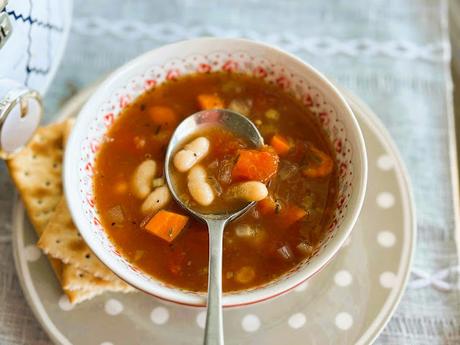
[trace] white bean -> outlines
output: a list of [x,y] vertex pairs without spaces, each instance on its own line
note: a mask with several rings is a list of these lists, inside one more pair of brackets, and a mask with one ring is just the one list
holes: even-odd
[[203,166],[199,165],[198,165],[191,169],[187,177],[189,182],[192,181],[205,181],[207,177],[207,173]]
[[196,158],[193,153],[193,152],[188,150],[182,149],[175,154],[173,161],[175,168],[180,172],[185,172],[189,170],[196,162]]
[[152,181],[152,187],[155,188],[165,185],[165,180],[163,176],[162,177],[156,178]]
[[244,182],[236,184],[230,187],[227,193],[227,197],[237,199],[241,199],[250,202],[255,201],[259,201],[263,199],[268,196],[268,191],[266,185],[261,182],[255,181],[247,181],[249,182]]
[[171,195],[169,190],[167,186],[156,187],[156,189],[150,193],[141,206],[141,212],[144,214],[150,214],[158,211],[163,208],[169,203],[171,199]]
[[210,144],[209,140],[205,137],[199,137],[194,140],[185,146],[184,148],[191,151],[195,153],[199,156],[203,156],[207,154],[209,150]]
[[198,137],[186,145],[185,144],[184,148],[175,154],[173,161],[175,168],[180,172],[185,172],[192,168],[195,164],[202,160],[207,154],[209,150],[210,144],[209,140],[205,137]]
[[199,165],[195,165],[190,171],[188,175],[188,188],[191,195],[196,202],[203,206],[208,206],[213,202],[214,198],[214,192],[211,186],[206,180],[207,174],[204,168]]
[[156,173],[157,169],[157,165],[155,161],[151,160],[146,160],[140,164],[136,169],[133,174],[131,182],[133,194],[137,197],[141,199],[145,198],[152,190],[152,180]]

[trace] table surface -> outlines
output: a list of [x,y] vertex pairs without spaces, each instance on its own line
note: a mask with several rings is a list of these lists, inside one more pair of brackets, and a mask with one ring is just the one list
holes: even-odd
[[[460,296],[458,288],[459,269],[456,245],[455,200],[456,177],[453,129],[452,78],[449,67],[451,62],[448,26],[448,0],[428,0],[320,1],[282,1],[240,0],[215,2],[210,0],[140,1],[96,1],[82,0],[75,4],[71,34],[63,61],[46,97],[47,121],[51,121],[59,106],[79,89],[100,78],[113,69],[138,54],[166,43],[198,36],[241,36],[272,43],[301,57],[366,101],[386,125],[400,150],[411,177],[417,210],[418,240],[412,276],[407,290],[394,316],[378,339],[378,344],[429,344],[460,343]],[[11,234],[11,213],[13,188],[3,163],[0,168],[0,317],[0,344],[50,344],[49,340],[34,318],[22,295],[12,263]]]

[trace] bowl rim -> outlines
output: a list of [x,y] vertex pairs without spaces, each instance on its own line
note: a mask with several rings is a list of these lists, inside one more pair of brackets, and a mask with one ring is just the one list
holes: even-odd
[[[364,201],[368,173],[366,148],[362,132],[356,118],[344,97],[338,90],[323,74],[306,62],[291,54],[271,45],[251,40],[238,38],[210,38],[206,37],[181,41],[153,49],[135,58],[124,64],[111,73],[99,86],[80,111],[65,148],[63,171],[64,193],[72,219],[83,238],[96,257],[100,260],[115,274],[120,278],[138,289],[163,300],[189,306],[204,306],[206,302],[206,293],[193,295],[181,291],[172,287],[155,285],[128,277],[124,268],[112,263],[106,250],[95,241],[89,229],[89,225],[80,204],[77,167],[77,158],[81,148],[82,137],[98,112],[94,111],[108,98],[103,95],[109,91],[114,93],[114,87],[119,81],[130,77],[130,71],[144,65],[149,65],[151,56],[158,56],[162,51],[205,43],[210,44],[223,42],[245,46],[249,51],[252,47],[265,50],[268,54],[283,55],[299,65],[318,80],[322,85],[330,93],[328,97],[335,99],[336,104],[340,106],[342,114],[346,112],[348,137],[352,135],[356,142],[356,155],[353,160],[360,164],[355,166],[359,179],[358,184],[353,186],[356,195],[354,202],[350,200],[352,207],[340,226],[341,231],[337,232],[333,244],[327,246],[315,262],[304,269],[300,269],[287,278],[278,281],[271,285],[230,294],[223,294],[223,305],[227,307],[244,306],[267,300],[283,294],[301,284],[324,268],[338,252],[352,231],[361,210]],[[153,280],[162,281],[152,277]]]

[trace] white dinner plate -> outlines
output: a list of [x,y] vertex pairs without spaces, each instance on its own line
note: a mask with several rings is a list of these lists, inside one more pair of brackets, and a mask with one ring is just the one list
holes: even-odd
[[[409,277],[416,232],[414,205],[408,177],[399,154],[388,133],[375,114],[359,100],[348,92],[344,92],[361,126],[367,146],[369,169],[367,194],[361,214],[349,241],[329,265],[305,283],[285,295],[261,304],[224,310],[224,319],[226,344],[277,344],[370,344],[383,329],[400,301]],[[18,199],[14,210],[13,223],[13,239],[16,268],[26,298],[37,318],[52,340],[57,344],[111,345],[132,344],[202,344],[205,310],[169,304],[142,293],[122,294],[108,293],[74,307],[68,303],[45,256],[35,246],[37,237]],[[74,116],[92,91],[87,89],[70,100],[61,112],[61,117]]]

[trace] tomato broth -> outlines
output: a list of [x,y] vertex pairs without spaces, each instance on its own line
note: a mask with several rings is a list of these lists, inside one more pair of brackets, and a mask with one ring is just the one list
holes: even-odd
[[[312,114],[295,98],[277,87],[257,78],[245,75],[219,72],[186,76],[165,83],[146,92],[125,108],[109,130],[96,158],[94,182],[95,202],[104,228],[112,242],[127,260],[140,269],[158,279],[172,285],[194,291],[206,291],[208,270],[208,233],[205,225],[191,216],[174,202],[168,193],[163,176],[165,152],[174,128],[186,117],[202,109],[227,108],[249,117],[259,129],[267,145],[262,151],[252,152],[241,139],[222,132],[199,134],[206,137],[210,144],[209,154],[198,163],[206,170],[216,202],[232,183],[256,180],[265,185],[268,195],[245,215],[228,225],[224,233],[223,254],[223,291],[234,291],[254,287],[276,279],[310,257],[325,236],[336,204],[338,179],[336,164],[327,137]],[[176,177],[182,192],[187,194],[186,171],[183,177]],[[266,167],[268,154],[274,156],[271,173],[262,176]],[[234,206],[230,203],[221,203],[207,206],[209,211]],[[147,174],[137,178],[142,163]],[[260,167],[256,170],[250,164],[256,164]],[[147,180],[148,186],[139,185]]]

